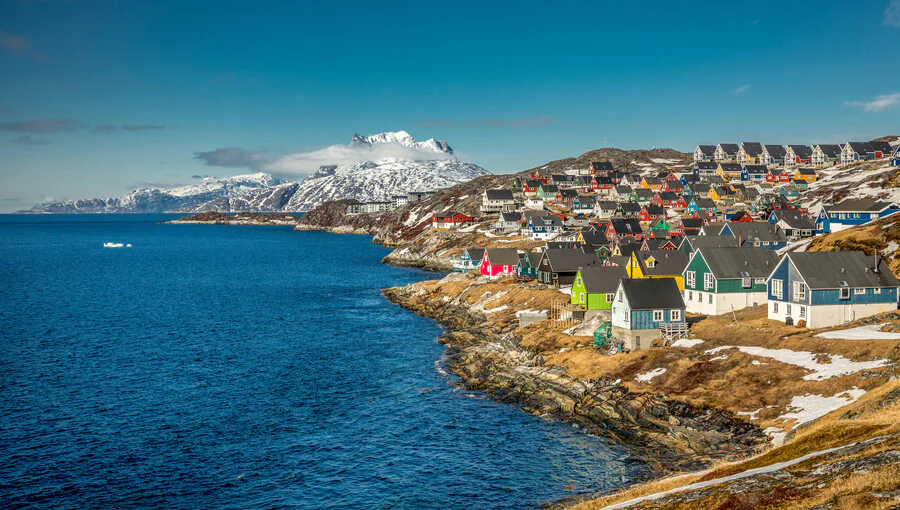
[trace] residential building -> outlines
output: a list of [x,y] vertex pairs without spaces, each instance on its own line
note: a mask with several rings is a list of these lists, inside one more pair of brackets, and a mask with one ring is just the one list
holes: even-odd
[[687,311],[695,314],[719,315],[766,303],[766,283],[768,277],[774,269],[779,259],[775,252],[763,248],[747,247],[706,247],[697,249],[693,254],[684,272],[684,298]]
[[480,274],[484,276],[495,277],[514,276],[519,262],[519,255],[517,250],[513,248],[489,248],[485,250],[482,261],[480,265]]
[[792,167],[804,164],[812,164],[812,155],[813,149],[806,145],[788,145],[785,152],[784,163],[786,167]]
[[757,142],[742,142],[739,148],[736,162],[742,165],[749,164],[760,164],[760,157],[762,153],[762,144]]
[[512,191],[508,189],[491,189],[483,191],[481,212],[495,213],[507,210],[514,210],[515,206],[515,202]]
[[898,290],[900,284],[883,261],[858,251],[848,252],[792,252],[784,255],[767,280],[768,304],[768,319],[794,324],[804,321],[807,328],[814,329],[834,326],[884,312],[897,310]]
[[785,148],[780,145],[764,145],[760,154],[759,159],[761,164],[766,166],[783,164],[785,160],[786,152]]
[[837,232],[853,226],[862,225],[879,218],[887,216],[896,212],[900,209],[897,204],[882,201],[870,198],[864,199],[848,199],[836,204],[823,206],[815,220],[817,233],[824,233]]
[[732,143],[725,143],[723,144],[718,144],[714,154],[714,158],[716,162],[721,162],[725,161],[736,162],[739,150],[739,145]]
[[456,212],[448,212],[446,213],[433,213],[432,218],[432,228],[439,229],[455,229],[473,224],[474,222],[474,218],[465,214]]
[[484,255],[485,250],[481,248],[470,248],[463,251],[458,260],[453,263],[453,271],[460,272],[466,272],[472,270],[478,270]]
[[694,153],[694,162],[712,161],[715,159],[716,145],[698,145]]
[[549,248],[544,251],[537,269],[537,278],[539,282],[559,288],[572,285],[579,270],[588,267],[600,267],[601,261],[593,251],[586,252],[577,248],[570,248],[553,249]]
[[685,327],[685,306],[682,295],[674,279],[670,278],[660,278],[658,279],[621,279],[616,291],[616,295],[611,307],[612,337],[615,344],[619,345],[622,350],[633,351],[649,348],[661,338],[661,329],[667,326]]
[[811,163],[813,167],[820,168],[832,166],[840,162],[841,160],[842,149],[840,145],[832,144],[820,144],[814,146],[812,150]]
[[571,304],[581,306],[587,311],[598,310],[607,310],[611,309],[620,280],[627,277],[624,268],[620,266],[594,266],[583,268],[579,270],[574,281],[570,300]]

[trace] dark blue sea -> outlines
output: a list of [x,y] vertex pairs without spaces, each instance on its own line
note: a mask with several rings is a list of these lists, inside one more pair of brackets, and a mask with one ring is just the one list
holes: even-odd
[[[439,326],[385,301],[378,289],[436,277],[433,273],[384,266],[379,263],[388,250],[370,243],[370,237],[293,231],[288,227],[156,225],[167,216],[114,215],[106,216],[0,216],[0,506],[51,508],[454,508],[481,509],[533,507],[583,492],[619,487],[639,476],[641,467],[622,459],[627,453],[570,425],[546,420],[455,387],[455,380],[442,370]],[[132,243],[132,248],[103,249],[106,241]]]

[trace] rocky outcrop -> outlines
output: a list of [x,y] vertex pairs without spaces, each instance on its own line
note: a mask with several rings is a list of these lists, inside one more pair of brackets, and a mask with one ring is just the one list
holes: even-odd
[[530,412],[578,422],[600,435],[629,446],[637,456],[662,472],[702,468],[714,459],[733,458],[764,448],[767,438],[757,427],[716,409],[691,405],[656,394],[636,394],[607,378],[585,381],[568,376],[563,367],[545,365],[541,356],[521,347],[510,326],[502,327],[487,321],[486,317],[467,306],[430,295],[418,284],[405,287],[386,289],[384,293],[388,299],[418,314],[436,319],[452,330],[438,340],[448,348],[446,356],[448,369],[460,377],[465,388],[482,391],[501,401],[519,405]]
[[204,224],[227,225],[246,225],[269,226],[292,226],[297,225],[300,219],[298,216],[287,213],[238,213],[231,215],[213,211],[188,216],[165,222],[160,222],[163,224]]

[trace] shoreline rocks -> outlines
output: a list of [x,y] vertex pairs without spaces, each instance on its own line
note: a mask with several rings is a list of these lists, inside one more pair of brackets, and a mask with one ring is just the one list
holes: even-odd
[[261,213],[245,212],[233,214],[226,214],[214,211],[191,215],[176,219],[159,223],[168,225],[187,224],[224,225],[281,226],[296,226],[301,218],[289,213]]

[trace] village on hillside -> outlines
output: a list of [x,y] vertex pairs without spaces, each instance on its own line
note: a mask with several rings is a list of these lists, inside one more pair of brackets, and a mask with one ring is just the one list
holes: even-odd
[[899,211],[896,201],[850,197],[837,201],[821,200],[817,211],[810,211],[808,198],[824,180],[835,180],[852,165],[871,164],[900,166],[900,150],[881,140],[830,145],[765,145],[757,143],[698,145],[691,165],[638,173],[621,171],[608,161],[595,161],[584,167],[552,172],[544,167],[512,180],[509,188],[484,190],[479,217],[452,211],[431,214],[431,229],[436,231],[477,232],[500,242],[530,241],[533,249],[471,246],[461,252],[452,269],[493,279],[505,278],[560,290],[561,300],[549,309],[519,313],[521,325],[546,320],[591,326],[595,346],[612,353],[635,351],[658,345],[669,345],[687,337],[692,316],[735,314],[745,308],[767,305],[769,318],[787,325],[812,329],[830,327],[897,309],[899,282],[882,258],[860,252],[808,253],[804,248],[817,236],[868,223]]

